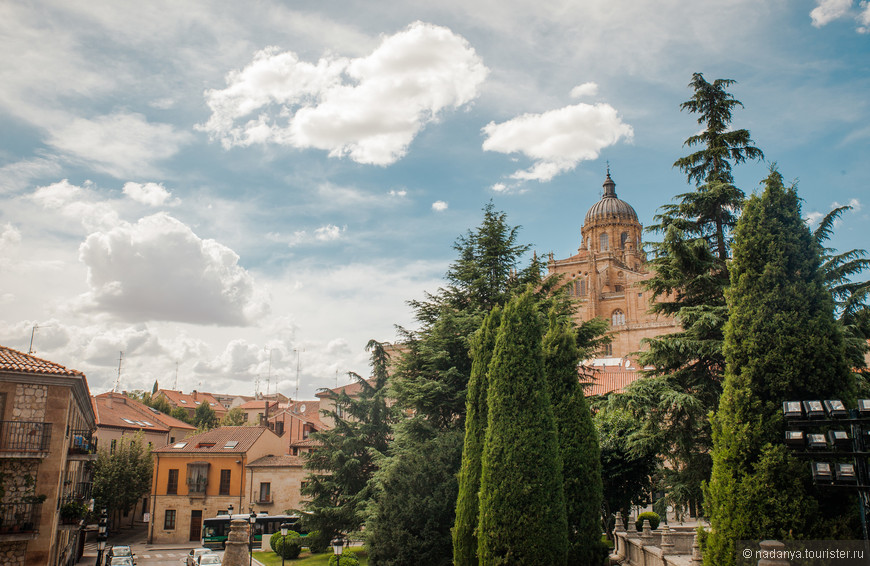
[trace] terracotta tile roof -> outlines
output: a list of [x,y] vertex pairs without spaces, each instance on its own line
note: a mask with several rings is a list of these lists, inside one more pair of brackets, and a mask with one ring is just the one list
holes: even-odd
[[154,453],[240,453],[247,452],[258,439],[264,434],[275,434],[264,427],[240,426],[229,426],[218,428],[186,438],[168,446],[153,450]]
[[225,414],[227,410],[211,393],[194,391],[188,394],[179,391],[160,389],[156,394],[163,394],[167,399],[170,404],[176,407],[190,408],[194,410],[203,402],[208,402],[219,418]]
[[618,366],[614,367],[608,366],[595,368],[593,372],[593,379],[591,384],[585,386],[584,390],[587,396],[600,395],[605,395],[612,392],[621,392],[631,383],[644,377],[640,372],[632,369],[626,369]]
[[285,455],[267,455],[249,463],[246,467],[301,467],[305,464],[305,459],[299,456]]
[[[300,403],[300,405],[305,407],[305,412],[297,412],[290,408],[282,409],[274,414],[270,413],[269,417],[269,421],[285,420],[294,418],[306,423],[313,425],[316,429],[320,430],[324,428],[324,424],[319,417],[319,401],[310,402]],[[311,407],[312,403],[315,407]]]
[[320,423],[320,399],[315,400],[303,400],[290,402],[286,408],[296,415],[300,415],[305,419],[313,423]]
[[[248,410],[265,409],[266,401],[264,400],[251,400],[239,406],[240,409],[244,410]],[[269,405],[270,413],[273,409],[277,410],[279,404],[277,401],[271,400],[269,401]]]
[[195,430],[194,426],[159,412],[136,400],[119,393],[108,392],[93,397],[93,404],[98,426],[106,426],[137,430],[168,432],[170,428],[180,428],[188,430]]
[[318,440],[311,438],[307,438],[309,439],[300,440],[289,445],[292,447],[308,447],[319,446],[322,444]]
[[52,362],[5,347],[0,346],[0,371],[14,372],[19,373],[41,374],[74,377],[84,377],[83,373],[76,370],[69,369],[59,364]]

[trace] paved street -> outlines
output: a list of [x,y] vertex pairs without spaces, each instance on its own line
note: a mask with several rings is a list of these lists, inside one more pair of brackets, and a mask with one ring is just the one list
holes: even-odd
[[[138,525],[132,528],[126,529],[109,537],[108,544],[121,544],[130,545],[136,557],[137,566],[180,566],[190,549],[200,546],[195,542],[172,544],[147,544],[146,531],[144,525]],[[85,542],[84,553],[77,565],[81,566],[95,566],[98,552],[96,541]],[[224,551],[218,551],[220,555]]]

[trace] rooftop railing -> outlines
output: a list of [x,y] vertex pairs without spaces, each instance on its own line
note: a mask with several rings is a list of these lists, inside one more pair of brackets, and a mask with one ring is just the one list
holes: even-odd
[[0,421],[0,452],[48,452],[51,439],[51,423],[22,421]]

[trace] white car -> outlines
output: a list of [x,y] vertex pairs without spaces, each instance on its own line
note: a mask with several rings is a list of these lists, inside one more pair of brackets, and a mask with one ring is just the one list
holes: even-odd
[[186,557],[185,562],[187,566],[198,566],[199,563],[198,560],[202,555],[209,554],[214,554],[213,550],[208,548],[200,547],[191,550]]
[[222,557],[221,555],[209,553],[199,556],[198,561],[198,566],[220,566],[222,563]]

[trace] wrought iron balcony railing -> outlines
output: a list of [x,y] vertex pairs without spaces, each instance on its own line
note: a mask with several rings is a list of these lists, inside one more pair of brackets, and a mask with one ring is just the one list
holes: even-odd
[[84,429],[82,430],[71,430],[70,437],[69,454],[96,454],[97,444],[97,439],[93,437],[93,434],[91,430]]
[[51,439],[51,423],[22,421],[0,421],[0,452],[48,452]]
[[84,502],[92,498],[91,497],[92,483],[88,482],[77,482],[77,483],[64,487],[64,493],[61,502],[62,504],[75,501],[76,502]]
[[5,504],[0,504],[0,534],[29,533],[34,533],[38,532],[42,503],[7,503]]

